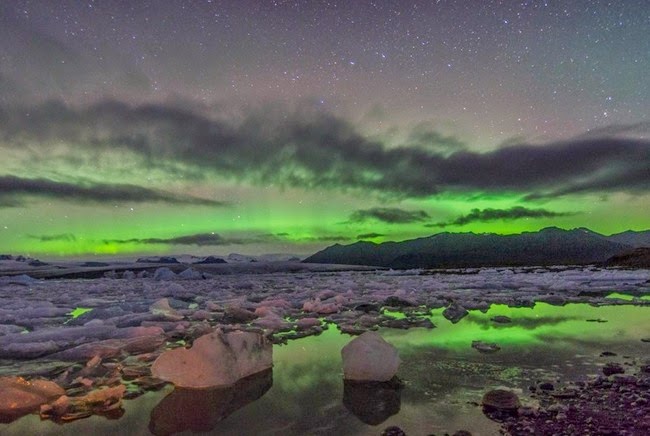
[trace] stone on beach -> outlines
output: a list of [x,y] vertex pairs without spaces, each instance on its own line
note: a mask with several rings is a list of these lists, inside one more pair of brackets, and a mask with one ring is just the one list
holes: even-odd
[[396,348],[384,340],[378,333],[369,331],[362,334],[348,343],[342,350],[343,366],[344,378],[348,380],[367,381],[387,381],[395,376],[401,362]]
[[512,415],[516,415],[520,404],[518,396],[514,392],[504,389],[496,389],[489,391],[483,396],[482,401],[483,411],[492,419],[499,420],[506,416]]
[[181,348],[168,351],[162,354],[152,365],[152,375],[181,387],[202,388],[232,385],[240,379],[272,367],[272,344],[259,333],[252,332],[236,331],[225,333],[218,330],[196,339],[191,349]]

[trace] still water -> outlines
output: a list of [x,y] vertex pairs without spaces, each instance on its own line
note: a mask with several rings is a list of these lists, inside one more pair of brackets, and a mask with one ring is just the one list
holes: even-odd
[[[600,367],[610,361],[637,363],[650,356],[650,344],[640,340],[650,337],[650,308],[627,305],[595,307],[583,303],[556,307],[539,302],[534,308],[510,308],[504,305],[493,305],[487,313],[473,311],[455,325],[443,318],[441,309],[432,311],[429,317],[437,327],[433,329],[379,330],[383,337],[398,348],[403,362],[398,373],[404,385],[345,385],[342,379],[340,350],[352,337],[341,334],[333,325],[321,335],[291,341],[286,345],[274,346],[274,369],[246,379],[229,389],[209,390],[174,390],[171,386],[125,402],[125,413],[120,419],[112,420],[97,416],[61,425],[31,415],[7,425],[0,424],[0,435],[50,434],[83,435],[211,434],[220,435],[377,435],[388,426],[397,425],[410,435],[444,434],[464,429],[475,435],[498,435],[498,425],[484,416],[478,404],[485,391],[498,387],[506,387],[519,393],[524,404],[535,405],[528,395],[528,387],[538,382],[558,382],[584,379],[599,372]],[[474,340],[497,343],[501,350],[485,355],[470,347]],[[498,315],[508,316],[513,321],[503,325],[490,320]],[[617,353],[616,357],[600,357],[603,350]]]

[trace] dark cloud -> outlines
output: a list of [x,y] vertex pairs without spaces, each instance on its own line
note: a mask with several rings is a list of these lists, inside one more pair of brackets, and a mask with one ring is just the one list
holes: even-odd
[[132,202],[163,202],[173,204],[185,204],[209,206],[223,206],[227,203],[213,200],[191,197],[186,197],[129,184],[121,184],[85,183],[77,184],[53,181],[48,179],[31,179],[12,176],[0,176],[0,206],[18,206],[22,204],[16,197],[31,196],[70,200],[78,202],[113,202],[117,201]]
[[38,240],[42,242],[54,242],[58,241],[67,242],[75,242],[77,238],[76,238],[74,234],[70,233],[62,233],[64,234],[46,235],[28,235],[29,238]]
[[459,217],[450,221],[424,225],[427,227],[435,227],[460,226],[475,222],[486,222],[500,220],[514,220],[528,218],[551,218],[569,216],[575,215],[575,212],[557,212],[544,209],[531,209],[519,206],[506,209],[494,209],[490,208],[484,209],[472,209],[470,213]]
[[376,233],[365,233],[367,234],[363,234],[357,235],[356,239],[360,240],[367,239],[372,239],[385,236],[384,234]]
[[454,152],[462,150],[466,148],[466,144],[455,136],[445,135],[439,132],[429,123],[420,123],[411,130],[407,139],[408,144],[414,146],[430,150],[448,154]]
[[360,223],[374,220],[392,224],[401,224],[419,222],[429,219],[430,217],[426,212],[421,210],[411,211],[395,208],[378,208],[373,208],[354,211],[349,217],[347,223]]
[[[75,155],[83,148],[92,152],[127,150],[144,157],[151,167],[185,170],[189,176],[203,177],[207,174],[256,184],[328,189],[369,191],[398,198],[431,196],[443,192],[504,192],[519,193],[531,199],[546,196],[612,191],[643,193],[649,190],[647,172],[650,167],[650,140],[638,131],[649,131],[648,126],[615,126],[600,133],[540,145],[510,144],[486,153],[464,150],[459,140],[431,131],[413,132],[416,142],[442,143],[447,152],[425,147],[413,147],[411,141],[400,147],[387,147],[379,141],[367,139],[348,123],[332,115],[308,108],[287,113],[269,109],[253,111],[236,121],[226,121],[181,107],[163,104],[136,106],[110,101],[78,109],[59,103],[51,103],[31,108],[6,108],[0,111],[0,144],[13,150],[26,144],[34,149],[53,144],[69,144],[71,154]],[[449,147],[460,150],[449,153]]]
[[[168,238],[142,238],[120,239],[104,240],[103,242],[107,244],[113,243],[118,244],[183,245],[210,246],[243,245],[283,241],[289,234],[285,233],[271,234],[264,234],[240,237],[225,237],[215,233],[202,233],[198,234],[186,235]],[[330,242],[347,241],[351,238],[341,235],[326,235],[320,236],[306,237],[292,240],[295,242]]]
[[215,233],[204,233],[202,234],[196,234],[167,238],[142,238],[122,239],[104,240],[105,243],[128,244],[147,244],[156,245],[160,244],[171,245],[185,245],[208,246],[240,245],[254,243],[259,241],[255,239],[237,238],[227,238]]
[[307,237],[299,239],[300,242],[339,242],[348,241],[351,239],[349,236],[341,235],[322,235],[324,236]]
[[639,193],[650,192],[650,166],[645,167],[640,166],[625,173],[614,174],[609,177],[597,178],[592,180],[580,181],[575,182],[554,190],[538,192],[526,195],[524,199],[530,201],[548,199],[573,194],[578,194],[596,192],[604,193],[609,192],[625,191]]

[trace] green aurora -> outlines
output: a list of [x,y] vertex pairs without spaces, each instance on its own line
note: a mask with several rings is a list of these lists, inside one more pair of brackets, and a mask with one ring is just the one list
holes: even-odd
[[[360,235],[370,235],[373,242],[408,239],[436,233],[442,230],[426,227],[426,223],[387,223],[376,220],[356,223],[346,222],[347,217],[356,210],[374,206],[377,202],[371,198],[320,191],[315,192],[267,188],[262,196],[251,188],[245,189],[235,186],[232,190],[241,192],[238,202],[229,207],[185,206],[158,204],[83,205],[56,200],[13,208],[0,208],[0,252],[46,256],[118,255],[149,253],[190,253],[201,254],[239,252],[249,253],[276,252],[308,254],[336,242],[351,243]],[[633,197],[618,193],[603,201],[590,197],[555,200],[544,207],[567,212],[581,209],[579,214],[550,218],[527,218],[515,220],[498,220],[446,227],[444,231],[465,232],[518,233],[553,226],[568,228],[584,226],[607,235],[629,229],[641,230],[648,227],[646,207],[650,200],[649,196]],[[468,212],[470,208],[492,208],[503,209],[522,204],[516,195],[467,201],[467,195],[448,195],[443,198],[407,201],[395,204],[407,210],[430,211],[431,222],[450,219]],[[152,238],[169,239],[189,235],[214,233],[223,236],[225,241],[214,245],[177,245],[173,243],[149,243],[143,240]],[[236,243],[227,243],[230,238]]]
[[603,2],[489,2],[477,9],[472,2],[249,2],[245,0],[212,2],[140,1],[137,8],[110,1],[100,7],[76,1],[40,2],[17,0],[0,4],[0,252],[50,258],[99,256],[132,257],[141,254],[310,254],[336,242],[404,240],[443,232],[490,232],[509,234],[555,226],[567,229],[583,226],[604,234],[650,229],[650,89],[647,78],[648,62],[647,1]]

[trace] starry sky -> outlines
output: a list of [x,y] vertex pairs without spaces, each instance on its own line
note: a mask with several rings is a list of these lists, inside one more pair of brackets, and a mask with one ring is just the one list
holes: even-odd
[[413,1],[127,0],[13,0],[0,5],[0,252],[42,256],[133,255],[147,253],[227,254],[231,252],[308,254],[337,242],[404,240],[445,231],[515,233],[556,225],[563,228],[586,227],[605,234],[650,228],[650,3],[646,0]]

